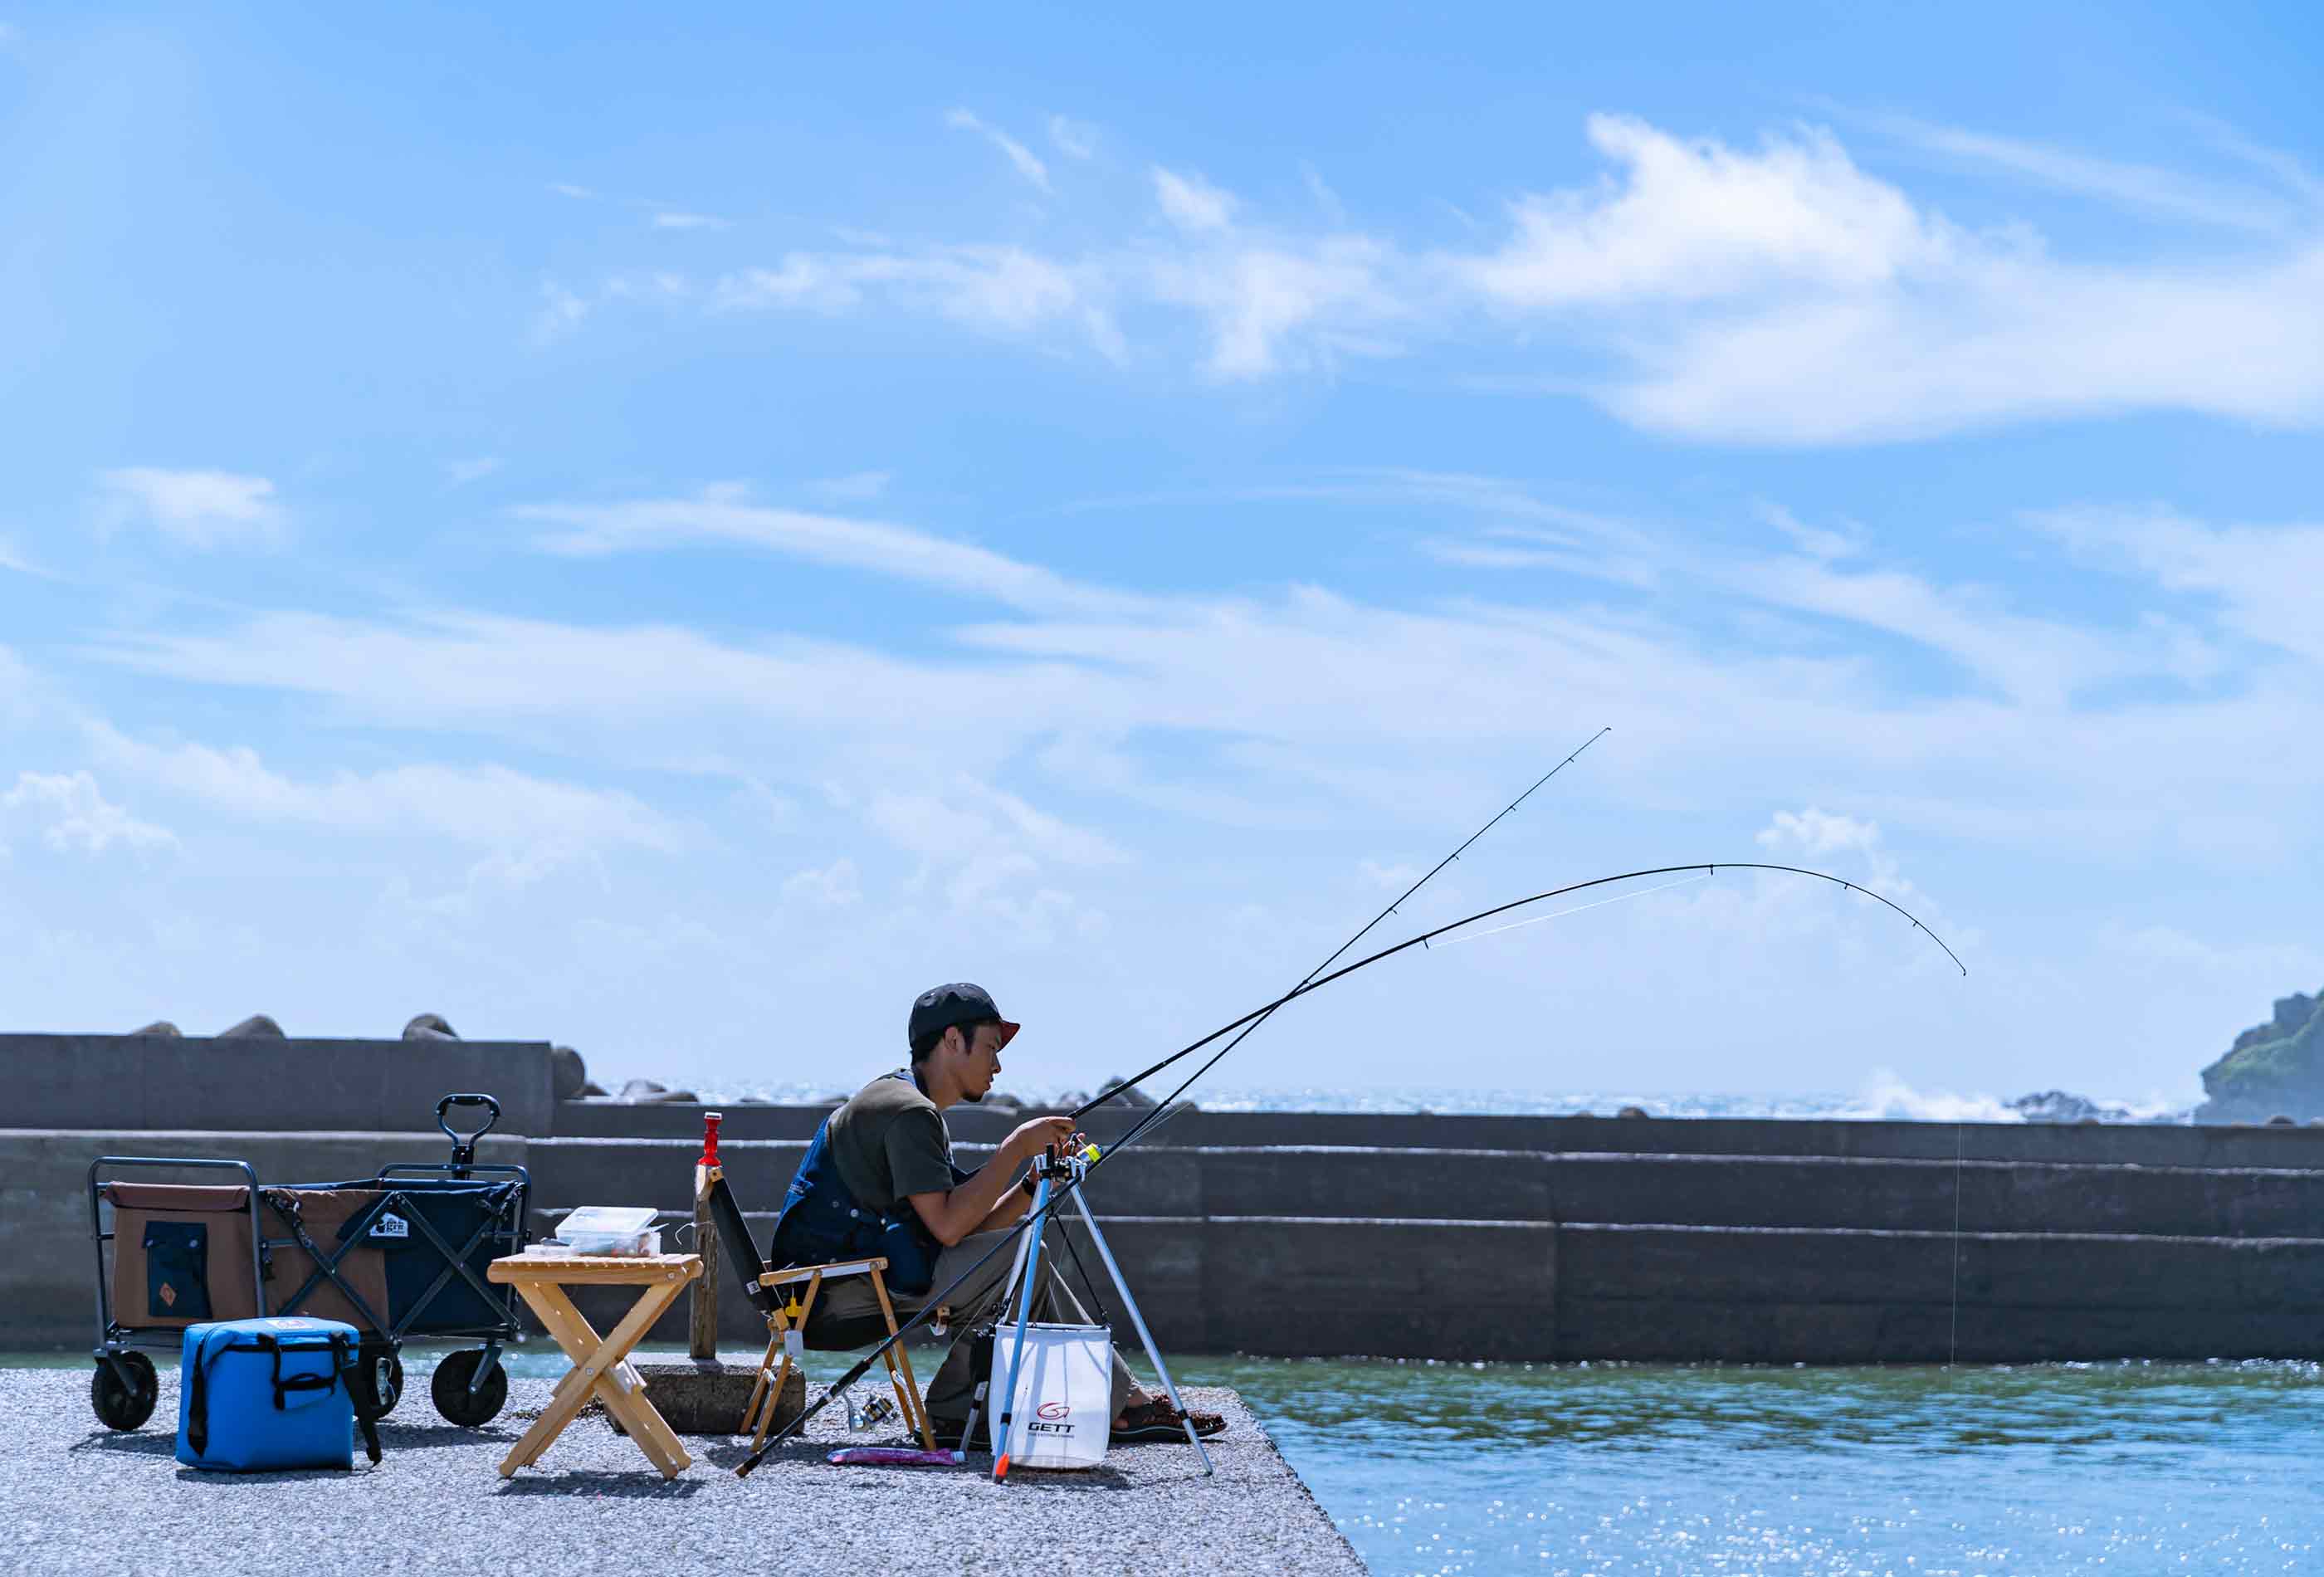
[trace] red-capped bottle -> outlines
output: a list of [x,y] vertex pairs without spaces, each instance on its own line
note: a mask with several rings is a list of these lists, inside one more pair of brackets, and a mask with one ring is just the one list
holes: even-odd
[[705,1136],[704,1149],[697,1165],[714,1167],[720,1166],[718,1152],[718,1130],[723,1113],[707,1111],[705,1114]]

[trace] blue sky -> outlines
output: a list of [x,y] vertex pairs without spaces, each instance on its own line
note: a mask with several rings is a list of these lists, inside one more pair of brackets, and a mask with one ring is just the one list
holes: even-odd
[[2314,488],[2324,408],[2324,163],[2305,11],[2217,6],[1961,8],[1926,21],[1860,7],[1628,12],[1181,9],[1162,22],[1007,9],[800,18],[705,8],[678,30],[630,12],[0,11],[0,990],[13,1028],[216,1029],[263,1010],[300,1034],[386,1034],[429,1009],[466,1032],[573,1043],[605,1074],[845,1085],[890,1056],[918,988],[974,977],[1027,1023],[1010,1076],[1068,1085],[1147,1060],[1284,987],[1524,784],[1603,724],[1614,732],[1406,911],[1412,923],[1629,866],[1756,856],[1832,869],[1922,913],[1969,962],[1969,980],[1886,912],[1820,885],[1721,877],[1377,970],[1268,1026],[1225,1083],[1688,1091],[1850,1090],[1878,1066],[1924,1090],[2193,1097],[2195,1071],[2282,993],[2318,986],[2324,545]]

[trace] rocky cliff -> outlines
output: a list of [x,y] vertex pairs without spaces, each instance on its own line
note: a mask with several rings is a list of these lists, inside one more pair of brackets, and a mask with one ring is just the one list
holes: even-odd
[[2197,1122],[2262,1121],[2278,1114],[2302,1120],[2324,1116],[2324,991],[2314,996],[2298,992],[2276,1001],[2272,1019],[2241,1032],[2227,1054],[2201,1072],[2208,1100],[2193,1115]]

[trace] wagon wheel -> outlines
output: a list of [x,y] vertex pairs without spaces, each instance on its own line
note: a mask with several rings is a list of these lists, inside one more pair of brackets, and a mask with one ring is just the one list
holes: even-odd
[[[154,1412],[158,1397],[158,1379],[153,1362],[143,1352],[130,1351],[119,1354],[112,1360],[98,1359],[91,1384],[92,1406],[100,1421],[115,1431],[133,1431],[143,1425]],[[132,1383],[124,1388],[115,1365],[128,1372]]]
[[403,1387],[403,1372],[399,1355],[386,1349],[369,1349],[358,1360],[350,1376],[350,1396],[357,1414],[375,1421],[390,1414],[400,1401]]
[[468,1388],[484,1354],[478,1349],[450,1353],[438,1364],[431,1382],[431,1397],[439,1414],[451,1424],[466,1427],[479,1427],[493,1420],[506,1403],[509,1376],[497,1360],[472,1394]]

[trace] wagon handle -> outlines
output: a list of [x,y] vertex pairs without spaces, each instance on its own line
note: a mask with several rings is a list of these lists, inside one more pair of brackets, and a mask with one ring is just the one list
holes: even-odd
[[[501,1114],[501,1105],[492,1094],[478,1093],[454,1093],[446,1094],[437,1102],[436,1114],[439,1128],[454,1141],[452,1163],[455,1167],[466,1167],[475,1162],[476,1142],[496,1124]],[[453,1106],[481,1106],[488,1109],[489,1114],[482,1125],[465,1136],[455,1130],[446,1115]]]

